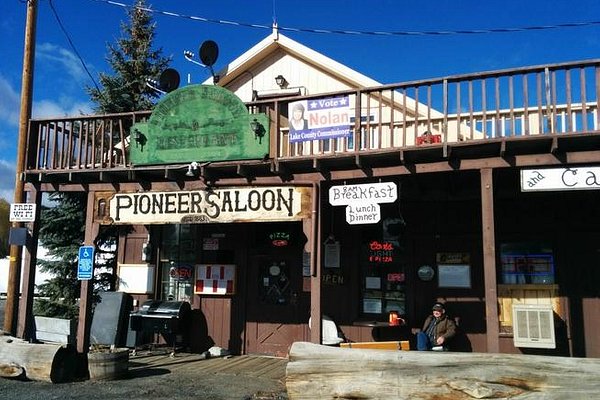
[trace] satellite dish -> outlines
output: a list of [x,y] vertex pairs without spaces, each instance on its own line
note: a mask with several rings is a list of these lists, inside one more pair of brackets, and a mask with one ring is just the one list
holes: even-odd
[[159,85],[160,89],[168,93],[178,88],[180,81],[180,76],[176,69],[168,68],[164,71],[163,71],[159,78]]
[[202,62],[204,64],[207,66],[212,67],[216,61],[218,57],[218,47],[217,43],[211,40],[207,40],[202,43],[199,50],[199,55]]

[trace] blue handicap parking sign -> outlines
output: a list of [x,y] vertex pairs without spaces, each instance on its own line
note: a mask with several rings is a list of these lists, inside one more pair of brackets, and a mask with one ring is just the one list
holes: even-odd
[[79,249],[78,265],[78,269],[77,276],[78,280],[88,280],[92,279],[93,275],[94,251],[94,246],[81,246]]

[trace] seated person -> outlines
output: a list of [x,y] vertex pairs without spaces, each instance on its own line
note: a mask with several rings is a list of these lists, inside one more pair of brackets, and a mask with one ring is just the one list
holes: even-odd
[[456,323],[446,315],[444,305],[441,303],[435,303],[432,308],[432,315],[429,315],[425,321],[421,331],[417,333],[417,350],[421,351],[432,350],[442,350],[446,347],[449,340],[456,335]]

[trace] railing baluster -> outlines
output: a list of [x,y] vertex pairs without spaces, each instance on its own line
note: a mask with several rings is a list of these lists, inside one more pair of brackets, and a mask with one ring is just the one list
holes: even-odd
[[396,142],[396,138],[394,126],[394,116],[395,106],[394,108],[395,100],[394,96],[395,94],[395,90],[391,89],[390,90],[390,116],[389,127],[391,142],[391,147],[393,148],[397,147]]
[[[501,107],[500,100],[500,78],[496,76],[495,81],[495,108],[496,120],[496,124],[500,124],[502,120],[500,112]],[[500,133],[503,134],[504,130],[502,126],[501,125],[497,125],[496,128],[496,134]]]
[[580,67],[580,91],[581,96],[580,96],[582,108],[582,129],[584,132],[588,132],[587,109],[586,84],[586,79],[585,68]]
[[557,110],[557,105],[556,100],[557,102],[556,89],[556,71],[553,70],[551,74],[552,83],[551,88],[552,93],[551,94],[552,104],[552,119],[553,133],[556,126]]
[[417,139],[419,135],[419,121],[420,117],[419,112],[419,95],[418,86],[416,86],[415,89],[415,94],[414,98],[415,104],[414,117],[415,121],[414,124],[413,139],[414,143],[417,143]]
[[[382,107],[383,101],[383,97],[382,90],[380,90],[376,93],[378,93],[378,99],[377,97],[378,104],[377,123],[377,127],[379,134],[379,149],[384,148],[382,124],[382,119],[383,111]],[[391,147],[391,139],[390,137],[390,143],[385,147]],[[370,115],[371,114],[367,115],[367,118],[370,122]]]
[[509,109],[510,129],[509,136],[516,136],[516,128],[514,110],[514,89],[513,84],[514,82],[513,75],[508,76],[509,95],[508,93],[509,101]]
[[595,78],[596,100],[596,114],[594,130],[598,130],[600,127],[600,66],[595,66]]
[[570,69],[567,68],[565,71],[566,98],[567,111],[566,112],[568,116],[567,121],[566,132],[573,132],[572,117],[571,119],[572,111],[572,107],[571,84],[571,78]]
[[407,99],[406,88],[403,88],[403,104],[402,113],[403,117],[402,132],[402,141],[401,145],[403,146],[407,146]]
[[108,140],[109,142],[107,150],[106,148],[107,160],[108,164],[107,165],[108,168],[112,168],[114,165],[114,157],[115,157],[113,134],[113,119],[109,117],[108,121],[109,127],[108,129],[109,133]]
[[362,95],[360,89],[356,91],[355,108],[354,134],[354,150],[355,154],[358,154],[362,145],[362,140],[360,119],[362,103],[361,105],[361,99]]
[[444,78],[443,83],[443,117],[442,136],[442,140],[443,142],[447,142],[448,138],[448,80]]
[[470,127],[469,132],[469,137],[470,139],[474,138],[474,126],[473,105],[473,82],[470,78],[468,81],[468,91],[469,113],[469,123]]
[[482,108],[482,122],[483,138],[485,139],[488,137],[487,132],[488,134],[487,111],[487,104],[486,83],[487,81],[484,77],[481,81],[481,86]]
[[545,131],[544,115],[542,105],[543,98],[542,97],[542,76],[539,71],[536,75],[536,96],[538,112],[538,134],[542,135]]
[[523,106],[524,110],[523,114],[522,127],[523,133],[526,137],[530,135],[529,116],[529,105],[528,84],[528,80],[529,75],[525,73],[522,75],[523,95]]
[[457,124],[456,131],[456,136],[457,140],[460,140],[461,134],[461,87],[460,82],[455,82],[456,88],[456,120]]

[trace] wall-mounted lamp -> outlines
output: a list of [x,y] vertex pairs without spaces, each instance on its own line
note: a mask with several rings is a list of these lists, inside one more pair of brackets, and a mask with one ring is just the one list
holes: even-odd
[[262,142],[262,138],[265,135],[266,131],[263,125],[254,118],[252,122],[250,122],[250,126],[255,136],[255,140],[258,139],[260,145]]
[[276,84],[282,89],[286,88],[288,85],[288,83],[286,79],[280,73],[279,75],[275,77]]
[[198,162],[194,162],[196,161],[192,162],[188,165],[188,170],[185,175],[189,177],[194,177],[196,174],[197,169],[198,171],[199,166]]
[[148,235],[147,241],[142,244],[142,252],[141,257],[142,261],[146,262],[150,262],[152,259],[152,246],[150,240],[150,235]]
[[145,135],[137,129],[134,129],[133,134],[133,140],[134,140],[136,144],[136,148],[139,144],[139,146],[143,146],[146,144],[147,140]]

